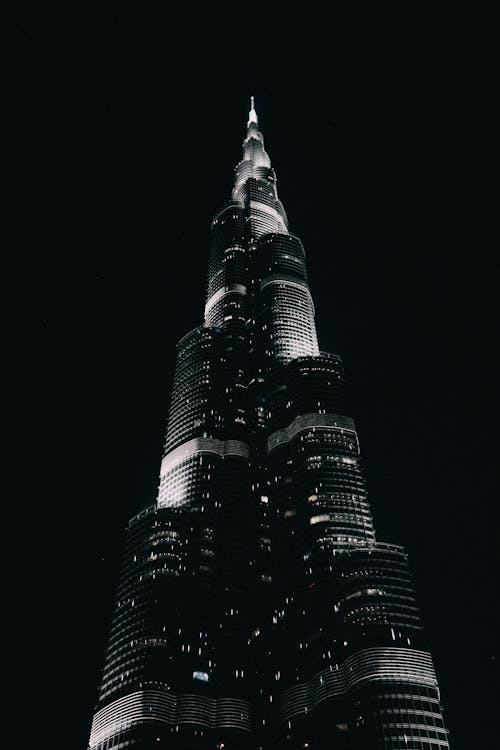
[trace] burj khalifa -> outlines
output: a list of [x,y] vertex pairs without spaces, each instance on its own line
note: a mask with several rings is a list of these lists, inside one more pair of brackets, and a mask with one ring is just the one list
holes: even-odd
[[[171,750],[274,750],[278,747],[294,750],[436,750],[449,747],[434,667],[420,619],[404,548],[376,538],[365,482],[359,443],[341,357],[319,349],[302,240],[291,232],[252,99],[240,161],[235,170],[231,197],[213,217],[203,322],[179,340],[156,502],[130,520],[101,684],[89,742],[90,750],[167,748]],[[321,263],[321,249],[316,248],[313,261]]]

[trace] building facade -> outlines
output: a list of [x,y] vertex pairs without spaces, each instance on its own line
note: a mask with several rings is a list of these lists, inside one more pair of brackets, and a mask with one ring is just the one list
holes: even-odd
[[89,742],[90,750],[147,749],[273,750],[278,746],[292,750],[373,749],[436,750],[449,747],[432,660],[422,629],[404,548],[376,540],[367,494],[359,446],[340,356],[319,351],[303,244],[290,230],[252,102],[241,161],[236,168],[231,198],[213,219],[204,323],[180,339],[156,503],[133,518],[128,525],[123,564],[99,696]]

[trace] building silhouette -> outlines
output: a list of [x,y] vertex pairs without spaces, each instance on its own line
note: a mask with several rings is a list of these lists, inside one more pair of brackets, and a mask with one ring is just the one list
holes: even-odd
[[264,147],[252,98],[242,159],[236,168],[231,198],[213,219],[204,323],[180,339],[156,503],[132,518],[128,525],[123,563],[102,680],[89,745],[92,750],[168,748],[221,750],[290,748],[308,750],[449,748],[436,677],[421,624],[403,547],[376,540],[341,357],[319,350],[303,245],[288,229],[287,215],[277,195],[276,176]]

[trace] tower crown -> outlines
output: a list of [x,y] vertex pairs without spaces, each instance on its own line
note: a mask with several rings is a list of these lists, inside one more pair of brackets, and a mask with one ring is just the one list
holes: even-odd
[[235,170],[235,180],[233,188],[233,198],[237,199],[241,199],[241,192],[247,180],[251,177],[262,180],[269,184],[276,198],[275,183],[275,176],[272,170],[270,158],[265,149],[263,136],[258,127],[258,119],[255,107],[254,97],[252,96],[250,102],[250,107],[246,133],[243,143],[243,151],[242,158]]
[[252,95],[251,97],[251,104],[249,113],[249,117],[247,127],[252,123],[254,123],[258,126],[258,120],[257,115],[255,109],[254,101],[254,97]]

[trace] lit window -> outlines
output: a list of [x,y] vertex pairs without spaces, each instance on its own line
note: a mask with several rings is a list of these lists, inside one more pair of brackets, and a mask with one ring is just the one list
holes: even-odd
[[194,671],[193,674],[193,680],[197,680],[207,682],[209,681],[209,675],[205,672],[198,671]]

